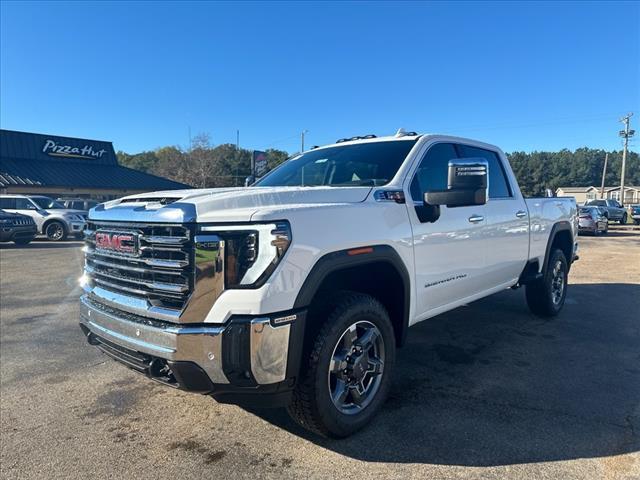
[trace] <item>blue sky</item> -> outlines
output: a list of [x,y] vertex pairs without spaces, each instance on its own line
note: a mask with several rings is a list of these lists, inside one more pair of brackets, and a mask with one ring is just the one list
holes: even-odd
[[634,125],[640,125],[640,4],[632,2],[448,3],[309,3],[124,3],[2,2],[0,14],[0,126],[4,128],[114,141],[115,147],[132,153],[171,144],[188,146],[188,133],[209,132],[214,143],[234,142],[239,128],[241,147],[261,149],[274,146],[292,152],[299,148],[299,131],[307,129],[307,145],[329,143],[340,137],[369,133],[391,134],[399,127],[422,132],[440,132],[472,137],[500,145],[505,150],[550,150],[581,147],[620,148],[618,117],[635,110]]

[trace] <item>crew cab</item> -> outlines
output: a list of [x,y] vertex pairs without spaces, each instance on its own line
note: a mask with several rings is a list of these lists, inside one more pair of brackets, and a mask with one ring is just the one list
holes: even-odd
[[80,325],[90,344],[127,366],[168,385],[213,396],[217,401],[255,406],[286,406],[295,420],[308,429],[325,436],[344,437],[363,427],[385,403],[397,353],[411,334],[411,326],[452,309],[506,289],[525,286],[528,306],[537,315],[550,317],[559,314],[566,298],[568,273],[577,255],[577,212],[574,198],[524,198],[504,153],[498,147],[473,140],[443,135],[421,135],[401,130],[394,137],[354,137],[308,151],[291,158],[250,187],[171,191],[135,195],[98,205],[89,212],[85,251],[86,263],[81,282],[85,292],[80,301]]

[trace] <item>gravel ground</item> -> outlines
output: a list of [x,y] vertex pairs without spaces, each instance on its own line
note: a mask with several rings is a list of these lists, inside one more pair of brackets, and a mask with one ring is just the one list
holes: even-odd
[[278,410],[250,412],[234,406],[221,405],[208,398],[165,388],[118,365],[85,343],[77,324],[79,290],[75,284],[83,261],[78,242],[54,244],[38,240],[24,249],[3,245],[0,254],[0,476],[4,478],[256,478],[387,478],[640,479],[640,231],[612,231],[607,238],[581,238],[581,259],[572,270],[566,307],[560,317],[549,321],[536,318],[527,311],[523,291],[507,291],[440,316],[410,329],[409,345],[400,351],[394,385],[383,411],[367,429],[344,441],[327,441],[305,433]]

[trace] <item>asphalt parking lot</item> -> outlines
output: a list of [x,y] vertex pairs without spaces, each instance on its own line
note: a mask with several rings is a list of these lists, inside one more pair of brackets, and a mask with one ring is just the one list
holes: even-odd
[[81,242],[50,243],[42,240],[21,248],[3,245],[0,251],[0,471],[2,478],[385,478],[640,479],[640,231],[612,231],[607,238],[580,237],[581,258],[571,271],[567,305],[559,318],[543,321],[527,312],[523,291],[507,291],[424,322],[410,331],[409,345],[400,351],[391,397],[373,424],[348,440],[334,441],[317,438],[296,427],[281,410],[249,412],[237,407],[218,404],[209,398],[188,394],[158,385],[117,364],[86,344],[77,325],[79,288],[75,285],[82,266]]

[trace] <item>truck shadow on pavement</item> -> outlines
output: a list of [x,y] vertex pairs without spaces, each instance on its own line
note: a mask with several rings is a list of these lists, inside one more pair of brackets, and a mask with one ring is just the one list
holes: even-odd
[[312,435],[296,425],[283,410],[251,411],[267,421],[320,446],[352,458],[372,462],[422,463],[467,466],[491,466],[611,456],[640,450],[640,323],[640,284],[572,284],[569,289],[566,307],[558,318],[539,319],[528,312],[522,291],[507,291],[421,323],[410,330],[408,344],[398,352],[393,384],[388,401],[373,422],[362,431],[345,440],[329,440]]

